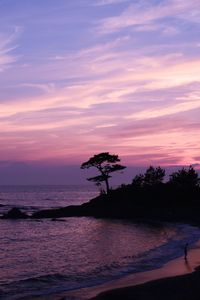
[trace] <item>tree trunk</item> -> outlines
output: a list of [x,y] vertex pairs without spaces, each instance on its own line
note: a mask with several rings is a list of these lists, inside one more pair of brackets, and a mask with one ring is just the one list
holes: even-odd
[[106,193],[108,194],[110,190],[109,185],[108,178],[105,178],[106,188]]

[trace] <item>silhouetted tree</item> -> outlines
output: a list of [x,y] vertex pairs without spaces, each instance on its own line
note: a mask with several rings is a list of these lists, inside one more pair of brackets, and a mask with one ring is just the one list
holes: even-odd
[[100,185],[103,182],[105,182],[106,188],[106,192],[109,193],[110,189],[108,180],[111,176],[110,174],[114,172],[122,170],[126,168],[125,166],[116,163],[120,161],[120,160],[117,155],[112,155],[108,153],[110,152],[105,152],[95,155],[81,165],[81,169],[87,169],[93,167],[97,169],[100,173],[100,175],[86,179],[89,181],[92,181],[96,183],[96,185]]
[[155,168],[152,166],[150,166],[146,171],[144,174],[140,174],[135,176],[132,182],[132,185],[136,187],[151,186],[157,185],[163,182],[165,175],[165,170],[160,167]]
[[144,183],[147,185],[154,186],[152,185],[157,185],[163,182],[165,175],[165,170],[160,167],[160,166],[155,168],[152,166],[150,166],[146,171],[145,175],[144,176]]
[[170,176],[169,183],[175,185],[179,187],[195,187],[199,186],[200,180],[198,177],[198,174],[191,165],[190,165],[188,169],[184,168],[181,169],[176,172],[173,172]]
[[137,175],[133,178],[132,183],[133,186],[135,187],[139,187],[140,188],[144,186],[144,175],[142,174],[138,174],[140,175]]

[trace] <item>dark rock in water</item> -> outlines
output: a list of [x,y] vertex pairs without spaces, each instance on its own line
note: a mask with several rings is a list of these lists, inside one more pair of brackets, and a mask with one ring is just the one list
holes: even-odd
[[24,219],[29,217],[24,213],[19,210],[21,209],[16,208],[12,208],[12,209],[7,212],[7,213],[2,216],[3,219]]
[[77,205],[78,206],[73,205],[67,207],[55,209],[49,209],[43,210],[33,213],[32,218],[50,218],[55,219],[63,217],[70,217],[79,216],[83,216],[83,214],[81,206]]
[[1,204],[0,203],[0,207],[3,207],[5,205]]

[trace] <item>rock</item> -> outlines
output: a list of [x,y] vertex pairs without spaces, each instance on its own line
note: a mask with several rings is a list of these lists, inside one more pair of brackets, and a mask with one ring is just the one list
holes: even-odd
[[7,213],[2,216],[3,219],[24,219],[29,217],[25,214],[26,213],[21,212],[19,208],[12,208],[12,209],[7,212]]
[[43,210],[33,213],[32,218],[36,219],[45,218],[57,219],[58,218],[67,217],[82,216],[82,210],[81,206],[77,205],[78,206],[72,205],[71,206],[55,209],[49,209]]

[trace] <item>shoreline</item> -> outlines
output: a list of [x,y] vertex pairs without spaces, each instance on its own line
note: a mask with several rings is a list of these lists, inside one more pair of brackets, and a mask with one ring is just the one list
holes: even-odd
[[[102,300],[106,299],[110,300],[115,299],[140,299],[142,300],[147,298],[129,298],[127,297],[133,297],[135,292],[139,289],[142,293],[147,287],[156,285],[158,290],[160,289],[160,281],[162,286],[166,281],[174,282],[178,280],[180,281],[185,280],[184,278],[188,276],[189,280],[192,281],[192,276],[196,277],[196,274],[199,274],[199,280],[200,278],[200,271],[195,271],[200,265],[200,240],[193,245],[192,249],[190,249],[188,253],[188,258],[186,262],[184,259],[184,255],[180,257],[168,262],[160,268],[149,271],[142,272],[128,275],[120,279],[114,280],[110,282],[97,286],[93,287],[83,288],[76,290],[58,293],[58,294],[42,296],[38,297],[32,297],[31,300],[88,300],[93,299]],[[160,299],[162,299],[161,294],[160,295]],[[181,299],[179,298],[173,298],[176,299]],[[199,287],[200,290],[200,284]]]

